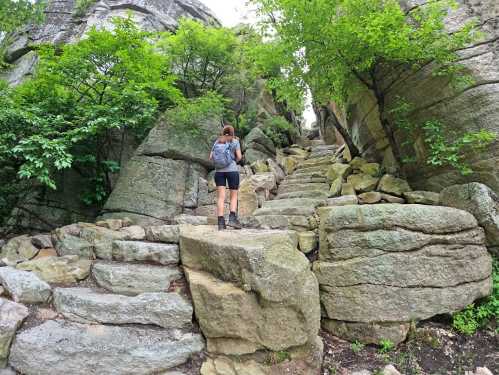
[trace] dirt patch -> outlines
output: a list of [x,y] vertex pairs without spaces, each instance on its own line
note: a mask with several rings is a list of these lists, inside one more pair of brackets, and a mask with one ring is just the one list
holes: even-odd
[[449,325],[437,322],[424,322],[419,324],[408,340],[392,351],[385,353],[381,353],[378,347],[372,345],[366,346],[355,346],[326,332],[321,332],[325,345],[324,356],[323,375],[348,375],[354,371],[369,370],[374,374],[379,373],[387,364],[393,364],[403,375],[465,375],[465,371],[473,371],[478,367],[487,367],[494,374],[499,374],[499,338],[494,327],[490,327],[471,336],[461,335],[452,330]]

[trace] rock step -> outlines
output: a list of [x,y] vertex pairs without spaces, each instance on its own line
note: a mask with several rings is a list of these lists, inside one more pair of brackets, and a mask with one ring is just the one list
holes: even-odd
[[106,263],[100,262],[93,265],[92,273],[98,285],[114,293],[129,295],[137,295],[142,293],[155,292],[164,292],[168,290],[171,282],[182,278],[182,274],[177,267],[156,266],[148,265],[120,263]]
[[322,183],[327,182],[327,178],[325,177],[299,177],[289,176],[284,180],[283,180],[281,184],[296,184],[315,183]]
[[315,229],[316,225],[306,216],[298,215],[263,215],[259,216],[254,216],[250,218],[249,223],[245,223],[252,227],[264,229],[281,230],[294,230],[298,232],[302,232],[309,231]]
[[114,260],[127,262],[138,261],[147,261],[164,265],[178,264],[180,259],[179,248],[177,244],[168,244],[147,242],[135,241],[123,241],[119,240],[113,242],[112,253]]
[[311,140],[310,143],[312,147],[313,148],[318,146],[322,146],[325,145],[325,141],[322,139],[313,139],[315,140]]
[[332,157],[328,156],[329,157],[313,159],[308,159],[300,163],[299,163],[295,169],[295,171],[297,171],[308,168],[308,167],[321,166],[328,166],[334,163],[336,158]]
[[193,310],[192,305],[184,298],[176,293],[146,293],[133,297],[104,293],[100,293],[88,288],[57,288],[54,292],[54,303],[56,310],[67,319],[82,323],[123,324],[150,324],[159,326],[163,328],[191,328]]
[[308,183],[304,184],[281,184],[278,189],[278,194],[279,194],[302,191],[329,191],[330,186],[326,183]]
[[12,346],[9,362],[20,373],[28,375],[68,375],[109,374],[107,375],[134,374],[140,375],[159,373],[184,363],[193,355],[202,351],[204,347],[204,342],[201,334],[187,333],[174,330],[82,324],[57,320],[50,320],[40,325],[29,329],[18,334]]
[[[280,207],[266,208],[263,207],[256,210],[253,214],[254,216],[277,215],[291,215],[310,216],[315,213],[315,208],[312,206],[284,206]],[[279,203],[281,200],[277,200]]]
[[326,199],[330,196],[328,191],[320,190],[311,190],[309,191],[298,191],[278,194],[274,199],[277,200],[283,199],[300,198],[324,199]]
[[298,175],[304,173],[317,172],[321,172],[324,176],[326,172],[327,172],[329,164],[325,164],[321,165],[315,166],[310,166],[310,165],[300,169],[295,170],[293,174],[291,175]]

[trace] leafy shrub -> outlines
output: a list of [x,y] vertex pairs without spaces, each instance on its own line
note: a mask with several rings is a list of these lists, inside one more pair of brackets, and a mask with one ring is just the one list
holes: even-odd
[[280,116],[274,116],[264,122],[262,129],[265,134],[271,139],[276,147],[284,147],[290,145],[292,138],[297,132],[294,125],[290,124],[286,119]]
[[357,341],[352,342],[350,347],[354,353],[358,353],[364,349],[365,346],[366,345],[362,343],[356,340]]
[[393,350],[395,347],[395,345],[391,340],[387,339],[381,339],[379,343],[379,352],[384,354],[389,352]]
[[[493,265],[493,288],[491,296],[478,303],[472,304],[466,307],[464,310],[453,315],[453,327],[459,332],[468,335],[472,335],[479,329],[487,325],[491,321],[495,319],[496,323],[499,316],[499,259],[494,258]],[[496,332],[498,329],[496,326]]]

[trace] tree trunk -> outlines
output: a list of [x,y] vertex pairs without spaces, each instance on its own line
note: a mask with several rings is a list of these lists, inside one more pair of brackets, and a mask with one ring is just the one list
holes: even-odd
[[341,124],[335,113],[327,106],[322,106],[321,108],[325,113],[324,120],[324,126],[326,126],[328,121],[331,120],[332,124],[341,135],[344,139],[345,143],[349,149],[351,157],[353,158],[360,155],[360,151],[354,143],[348,131]]

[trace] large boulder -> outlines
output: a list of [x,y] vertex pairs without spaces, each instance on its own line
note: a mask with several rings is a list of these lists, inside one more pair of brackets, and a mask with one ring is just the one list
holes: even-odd
[[245,156],[245,161],[250,164],[255,162],[259,160],[266,160],[270,158],[274,158],[276,154],[276,150],[272,140],[259,128],[255,126],[245,138],[243,144],[243,149]]
[[347,338],[373,342],[385,333],[396,342],[403,341],[407,332],[407,323],[427,319],[437,314],[450,313],[460,310],[477,299],[489,295],[491,288],[491,258],[486,251],[484,233],[473,216],[466,212],[452,208],[421,205],[402,205],[380,204],[359,206],[355,205],[320,209],[320,246],[319,261],[315,262],[313,268],[321,286],[321,301],[324,308],[325,328]]
[[68,255],[63,257],[51,256],[43,257],[22,263],[17,266],[17,269],[28,271],[31,271],[45,281],[49,283],[74,283],[88,277],[92,263],[92,261],[85,259],[80,259],[74,255]]
[[36,256],[39,251],[32,243],[30,236],[23,235],[23,236],[16,237],[10,240],[1,248],[0,253],[0,261],[10,266],[14,266],[18,263],[31,259]]
[[[496,0],[484,0],[480,1],[459,1],[459,8],[450,11],[446,21],[448,30],[452,31],[472,20],[485,35],[468,47],[459,51],[459,62],[474,79],[465,89],[455,89],[449,83],[448,77],[432,74],[431,65],[413,72],[409,66],[408,71],[401,71],[394,73],[394,69],[378,70],[378,81],[382,85],[390,85],[390,89],[385,98],[385,108],[394,108],[400,102],[401,98],[411,104],[411,112],[407,120],[413,124],[421,124],[426,121],[438,119],[450,130],[449,139],[453,139],[452,133],[463,133],[482,129],[499,133],[499,55],[497,46],[499,14]],[[481,150],[470,149],[464,159],[471,164],[474,173],[464,176],[457,170],[447,167],[436,168],[427,164],[425,160],[429,151],[424,143],[424,132],[420,133],[416,139],[408,145],[403,145],[406,138],[404,132],[396,131],[397,142],[407,148],[405,152],[417,157],[417,162],[402,165],[411,187],[420,190],[438,191],[452,184],[476,181],[487,184],[499,194],[499,142],[495,142],[491,147]],[[367,158],[383,161],[383,166],[389,171],[393,166],[394,160],[377,114],[376,104],[372,94],[368,89],[356,91],[347,107],[349,121],[343,122],[359,147]],[[421,2],[412,0],[398,0],[405,8]],[[339,112],[339,118],[345,118]]]
[[38,326],[28,329],[17,335],[11,349],[9,364],[22,374],[54,375],[63,375],[72,374],[76,375],[99,374],[119,375],[124,374],[144,374],[159,373],[184,363],[194,354],[200,352],[204,346],[202,335],[178,331],[158,330],[143,328],[96,325],[88,325],[57,320],[50,320]]
[[13,302],[3,298],[0,298],[0,369],[6,365],[11,343],[17,330],[29,313],[28,309],[23,305]]
[[215,228],[184,226],[181,230],[180,245],[182,262],[185,268],[194,303],[195,313],[203,333],[208,341],[208,346],[218,354],[237,355],[254,353],[258,350],[280,351],[299,346],[308,345],[316,341],[320,322],[319,294],[317,280],[310,270],[308,260],[297,248],[297,236],[285,231],[250,230],[217,232]]
[[472,183],[468,184],[451,186],[441,191],[440,196],[441,205],[453,207],[467,211],[474,215],[478,222],[485,230],[488,248],[497,254],[499,253],[499,198],[492,190],[485,185],[480,183]]

